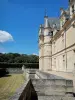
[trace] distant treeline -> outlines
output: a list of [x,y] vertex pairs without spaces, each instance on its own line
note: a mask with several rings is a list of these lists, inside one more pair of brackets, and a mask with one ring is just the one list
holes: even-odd
[[30,55],[22,54],[14,53],[10,53],[4,54],[0,53],[0,68],[21,68],[24,64],[26,68],[39,68],[39,63],[38,65],[39,61],[39,57],[36,55]]
[[25,54],[11,53],[6,53],[4,54],[0,53],[0,62],[13,63],[38,63],[39,61],[39,57],[36,55],[29,55]]

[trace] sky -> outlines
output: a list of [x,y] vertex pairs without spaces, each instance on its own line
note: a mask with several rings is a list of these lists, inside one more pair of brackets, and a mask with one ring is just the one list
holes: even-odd
[[46,10],[47,8],[47,15],[50,17],[59,17],[60,15],[60,8],[62,7],[66,9],[68,6],[68,0],[0,0],[0,52],[4,53],[8,53],[10,52],[14,53],[29,54],[38,54],[39,49],[38,40],[38,35],[39,25],[44,23],[45,8]]

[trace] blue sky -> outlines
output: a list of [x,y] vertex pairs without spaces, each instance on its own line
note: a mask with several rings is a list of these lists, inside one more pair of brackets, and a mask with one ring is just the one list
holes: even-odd
[[49,17],[59,17],[60,13],[60,7],[64,7],[66,9],[68,6],[68,0],[0,0],[0,30],[5,31],[12,35],[12,36],[14,40],[15,41],[8,41],[0,43],[0,52],[6,52],[6,53],[10,52],[14,52],[28,54],[34,54],[32,53],[38,54],[38,29],[40,24],[44,22],[44,16],[45,8],[47,8],[47,13]]

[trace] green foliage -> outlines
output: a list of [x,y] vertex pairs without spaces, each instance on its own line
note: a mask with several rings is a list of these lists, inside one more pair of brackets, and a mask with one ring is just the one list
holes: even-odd
[[5,76],[7,74],[9,74],[6,68],[0,68],[0,77]]
[[0,68],[22,68],[23,64],[25,67],[26,68],[31,68],[38,69],[39,68],[39,64],[37,63],[0,63]]
[[0,62],[13,63],[38,63],[39,61],[39,57],[35,55],[28,55],[24,54],[12,53],[4,54],[0,53]]
[[39,57],[35,55],[28,55],[24,54],[12,53],[4,54],[0,53],[0,68],[21,68],[22,66],[23,65],[24,65],[28,68],[39,68],[38,61],[39,63]]

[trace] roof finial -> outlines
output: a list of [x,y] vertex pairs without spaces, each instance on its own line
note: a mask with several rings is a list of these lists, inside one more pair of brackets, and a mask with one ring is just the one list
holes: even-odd
[[47,15],[47,7],[45,10],[45,18]]

